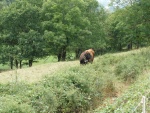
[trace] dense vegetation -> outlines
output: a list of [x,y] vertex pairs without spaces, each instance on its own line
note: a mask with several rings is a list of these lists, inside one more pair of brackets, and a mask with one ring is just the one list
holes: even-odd
[[[149,33],[150,26],[149,22],[150,14],[150,0],[111,0],[111,6],[113,7],[113,11],[108,11],[95,0],[0,0],[0,64],[9,65],[12,70],[14,65],[17,68],[22,67],[23,63],[28,62],[29,68],[35,60],[49,56],[56,56],[58,61],[64,61],[67,59],[73,59],[78,58],[80,53],[87,48],[94,48],[97,55],[111,51],[121,51],[150,46],[150,31]],[[150,64],[150,47],[137,51],[119,54],[107,54],[97,57],[92,65],[70,67],[57,73],[50,77],[49,75],[39,82],[30,84],[16,81],[5,84],[0,83],[0,112],[3,113],[53,113],[84,113],[89,112],[108,113],[133,112],[140,100],[142,95],[150,96],[148,92],[150,88],[150,80],[149,76]],[[129,85],[129,89],[118,99],[119,93],[122,93],[124,89],[119,87],[127,85]],[[111,104],[109,102],[105,104],[105,101],[109,98],[116,98],[116,101]],[[148,99],[146,106],[148,112],[150,112],[149,106],[150,104]],[[141,112],[142,108],[138,108],[135,112]]]
[[[121,112],[128,113],[139,113],[143,112],[143,107],[144,103],[143,105],[142,101],[143,103],[142,98],[144,96],[146,97],[145,102],[146,100],[145,107],[146,109],[144,110],[148,113],[150,112],[150,99],[149,101],[150,93],[150,84],[149,86],[150,82],[150,74],[148,73],[144,74],[142,74],[139,80],[135,83],[125,92],[124,93],[121,97],[117,98],[113,104],[111,104],[107,102],[105,107],[100,107],[99,109],[95,110],[95,113],[123,113]],[[142,77],[143,76],[145,77]]]
[[150,70],[149,72],[150,66],[150,61],[149,57],[150,53],[149,50],[150,48],[146,49],[148,50],[142,50],[141,52],[137,53],[133,53],[129,55],[127,56],[129,57],[123,56],[122,57],[122,61],[115,65],[115,67],[114,72],[117,78],[124,81],[132,82],[132,83],[128,90],[124,92],[122,96],[116,99],[116,101],[112,104],[108,103],[105,103],[105,107],[101,107],[94,112],[97,113],[121,113],[119,112],[128,113],[138,113],[142,112],[143,106],[141,102],[142,96],[146,96],[146,112],[150,112],[149,106],[150,104],[149,98],[150,96]]
[[[58,61],[66,59],[67,52],[77,52],[81,49],[89,48],[93,46],[87,45],[95,36],[93,35],[96,29],[104,29],[101,27],[101,23],[104,22],[105,17],[105,13],[103,8],[99,6],[97,0],[88,0],[90,1],[84,0],[50,0],[46,1],[40,0],[36,0],[31,2],[30,0],[17,0],[4,7],[0,10],[1,16],[0,20],[1,38],[0,37],[1,44],[1,53],[3,53],[1,56],[1,62],[5,63],[9,60],[12,66],[14,60],[16,61],[16,65],[18,68],[18,61],[20,64],[22,60],[29,60],[29,66],[32,66],[33,59],[40,58],[50,55],[55,55],[58,57]],[[99,23],[95,26],[96,21]],[[103,38],[105,36],[100,36]],[[99,10],[96,9],[99,8]]]
[[[149,79],[149,73],[144,73],[150,69],[150,57],[147,57],[150,55],[149,48],[139,51],[135,52],[131,52],[124,54],[107,54],[103,56],[100,56],[95,59],[94,63],[84,66],[79,66],[71,67],[61,71],[54,74],[54,76],[49,75],[44,79],[39,82],[31,84],[28,84],[24,82],[12,82],[5,84],[0,84],[0,102],[1,100],[0,108],[0,112],[5,113],[13,113],[11,112],[20,113],[48,113],[46,112],[55,113],[68,113],[72,112],[79,113],[94,112],[93,110],[97,108],[98,106],[102,105],[104,101],[108,98],[116,98],[117,102],[114,104],[109,106],[109,104],[101,109],[96,110],[95,112],[113,113],[114,111],[119,113],[120,111],[125,112],[131,112],[135,108],[139,101],[140,101],[141,97],[140,93],[143,95],[147,93],[149,89],[150,80]],[[119,88],[121,84],[127,84],[133,84],[132,86],[121,98],[117,99],[117,94],[124,91],[124,87]],[[125,61],[131,57],[132,62],[127,62]],[[126,69],[121,67],[132,67],[136,66],[136,68],[128,68]],[[150,110],[148,107],[150,101],[147,101],[147,110]],[[121,71],[124,74],[115,74]],[[141,58],[137,63],[137,57]],[[141,108],[137,110],[141,111]]]
[[29,61],[29,66],[31,67],[34,60],[45,57],[49,55],[57,56],[58,61],[66,60],[68,57],[68,55],[74,53],[74,59],[79,57],[79,54],[84,50],[88,48],[94,48],[97,54],[101,54],[104,52],[113,50],[117,51],[119,50],[137,48],[149,45],[150,39],[149,29],[150,29],[149,21],[150,5],[150,0],[126,0],[126,2],[122,1],[118,2],[118,0],[112,0],[111,6],[114,8],[113,12],[107,11],[95,0],[34,0],[0,0],[0,53],[0,64],[10,64],[12,69],[14,64],[18,68],[20,63],[20,68],[22,67],[23,61]]

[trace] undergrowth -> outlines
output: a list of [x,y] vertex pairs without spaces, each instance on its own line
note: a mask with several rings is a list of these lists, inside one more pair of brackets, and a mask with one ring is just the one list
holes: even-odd
[[97,109],[96,111],[95,109],[95,113],[141,113],[143,108],[142,109],[143,104],[141,102],[143,96],[147,97],[146,98],[146,102],[145,106],[146,110],[146,113],[149,113],[150,111],[150,99],[149,101],[150,95],[150,74],[148,73],[144,75],[142,76],[144,77],[140,77],[140,78],[137,82],[132,85],[131,86],[125,93],[112,104],[106,103],[105,107]]
[[[125,56],[120,56],[108,54],[96,58],[93,64],[89,64],[84,66],[78,66],[69,68],[64,71],[57,72],[52,76],[47,76],[41,81],[37,83],[29,84],[21,82],[10,83],[6,84],[0,84],[0,112],[5,113],[64,113],[85,113],[90,112],[97,108],[107,97],[116,97],[117,91],[115,84],[117,82],[124,81],[126,82],[137,81],[143,71],[149,69],[150,65],[149,59],[150,53],[148,49],[135,54],[129,54]],[[113,106],[109,105],[101,111],[105,113],[112,113],[119,107],[118,113],[122,110],[126,109],[130,112],[130,108],[134,108],[131,104],[135,105],[136,103],[131,102],[126,100],[130,99],[137,100],[140,98],[135,98],[137,94],[137,90],[142,93],[147,89],[149,81],[147,79],[142,86],[140,83],[141,88],[139,89],[133,85],[129,93],[118,100]],[[125,103],[127,104],[122,104],[122,102]],[[132,96],[132,98],[129,97]]]
[[141,100],[143,95],[144,96],[146,97],[146,112],[149,113],[150,111],[149,107],[150,105],[150,100],[149,102],[150,94],[150,56],[150,52],[149,50],[150,48],[147,48],[135,54],[135,53],[130,54],[122,59],[123,60],[119,61],[114,69],[114,74],[115,72],[116,77],[122,80],[127,83],[133,83],[130,87],[122,96],[118,98],[111,104],[108,102],[105,103],[105,107],[100,107],[94,111],[96,112],[94,113],[141,113],[143,108],[142,109],[142,105]]

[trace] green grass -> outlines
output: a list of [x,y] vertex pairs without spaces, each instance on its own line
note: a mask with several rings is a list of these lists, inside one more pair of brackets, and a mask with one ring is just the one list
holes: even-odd
[[[33,61],[33,66],[38,65],[49,63],[59,62],[58,61],[56,56],[48,56],[44,58],[35,59],[34,63]],[[0,72],[6,71],[10,70],[10,66],[8,62],[7,64],[3,65],[4,64],[0,64]],[[75,59],[74,56],[75,58],[75,54],[71,53],[73,54],[70,53],[68,54],[67,55],[66,61],[70,61]],[[29,67],[27,63],[29,62],[27,61],[23,61],[22,64],[22,68],[26,68]],[[14,65],[13,68],[14,69],[16,69]]]
[[[150,84],[149,74],[142,74],[150,69],[150,55],[149,48],[143,50],[136,53],[131,52],[115,54],[107,54],[103,56],[99,56],[95,58],[94,63],[83,66],[78,65],[73,67],[67,68],[58,72],[53,74],[53,76],[47,75],[42,81],[30,84],[26,83],[18,82],[4,84],[0,84],[0,112],[5,113],[48,113],[46,112],[55,113],[85,113],[89,112],[108,113],[120,113],[121,111],[125,112],[129,112],[136,106],[140,99],[140,96],[136,96],[140,93],[144,94],[149,88],[148,84]],[[116,102],[112,105],[108,103],[104,105],[104,103],[107,98],[117,98]],[[124,92],[124,87],[127,83],[131,86],[122,96],[117,99],[118,94]],[[38,65],[42,64],[45,60],[41,60]],[[118,85],[124,86],[119,88]],[[44,63],[49,62],[48,60]],[[104,106],[101,108],[102,104]],[[100,108],[96,110],[96,108]]]
[[[33,61],[33,66],[38,65],[49,63],[57,62],[57,58],[53,56],[47,56],[47,57],[39,59],[36,59],[34,63]],[[4,65],[2,64],[0,64],[0,72],[11,70],[10,67],[9,63],[8,63]],[[27,63],[29,62],[27,61],[23,61],[22,64],[22,68],[28,68],[29,67]],[[16,69],[14,65],[13,68],[14,69]]]
[[0,72],[6,71],[10,70],[10,67],[7,65],[0,64]]
[[[124,91],[123,95],[116,99],[116,101],[112,104],[111,104],[108,102],[105,103],[105,107],[99,107],[99,109],[95,110],[95,113],[141,113],[142,111],[142,103],[138,108],[137,106],[140,102],[142,98],[142,96],[146,96],[146,109],[147,113],[149,113],[150,111],[149,107],[150,103],[149,99],[150,95],[150,57],[150,53],[149,48],[146,49],[143,49],[143,50],[135,54],[135,53],[128,54],[128,56],[124,56],[120,62],[115,65],[114,72],[115,74],[118,79],[124,81],[122,82],[130,83],[130,85],[129,89],[125,92]],[[135,108],[137,107],[137,109]]]
[[121,97],[117,98],[117,100],[112,104],[106,103],[105,107],[101,108],[101,106],[99,109],[95,110],[95,113],[141,113],[142,111],[142,106],[143,106],[142,102],[139,106],[140,101],[141,102],[142,96],[145,96],[146,98],[146,109],[147,113],[149,113],[150,111],[150,107],[149,109],[150,103],[149,99],[150,97],[150,72],[148,73],[144,74],[143,73],[141,77],[139,77],[139,81],[138,79],[134,84],[133,83],[130,87]]
[[32,64],[34,65],[38,65],[48,63],[57,62],[57,58],[53,56],[47,56],[47,57],[40,59],[35,60],[38,61]]

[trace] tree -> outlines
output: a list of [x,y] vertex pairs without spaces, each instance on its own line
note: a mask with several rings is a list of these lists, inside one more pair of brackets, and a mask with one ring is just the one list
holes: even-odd
[[[80,39],[80,36],[84,37],[86,35],[85,34],[89,33],[87,27],[90,23],[87,17],[85,16],[83,11],[86,6],[85,2],[81,0],[48,0],[43,4],[42,11],[42,23],[44,32],[44,36],[46,41],[49,42],[48,44],[51,51],[54,55],[57,55],[58,59],[58,61],[63,60],[65,60],[66,56],[66,52],[67,48],[73,44],[71,40]],[[83,33],[84,35],[82,35]]]
[[96,53],[100,54],[98,53],[102,54],[102,53],[105,49],[107,47],[106,42],[107,38],[106,37],[106,31],[105,31],[107,26],[106,25],[105,21],[107,17],[107,13],[104,9],[104,7],[99,4],[98,3],[98,2],[93,0],[89,0],[90,2],[86,12],[88,19],[89,17],[90,25],[88,29],[91,31],[91,35],[89,35],[88,40],[89,41],[88,44],[88,48],[94,48],[96,52]]
[[32,30],[31,30],[27,33],[23,32],[19,34],[20,39],[19,37],[18,41],[19,39],[20,56],[18,55],[19,58],[17,58],[21,60],[24,59],[29,60],[29,67],[31,67],[34,59],[39,58],[44,56],[44,51],[43,49],[45,48],[44,41],[40,33],[36,31]]
[[[149,28],[150,26],[149,24],[144,24],[143,20],[147,22],[146,23],[148,22],[148,15],[149,15],[148,11],[149,7],[145,4],[149,3],[149,1],[145,2],[144,0],[138,1],[140,0],[127,0],[130,1],[126,3],[129,3],[124,6],[122,5],[123,1],[118,2],[114,1],[115,3],[120,4],[122,4],[120,9],[117,9],[113,14],[112,13],[108,19],[109,26],[110,28],[109,30],[111,46],[113,48],[115,48],[114,45],[121,45],[119,50],[124,47],[127,46],[128,49],[132,49],[133,46],[137,48],[148,45],[147,43],[149,39],[148,37],[147,30],[144,28]],[[143,9],[147,9],[148,10],[143,10]]]
[[[37,33],[30,32],[33,31],[41,33],[40,32],[40,21],[39,8],[30,4],[26,1],[18,1],[16,0],[16,1],[12,3],[9,7],[4,8],[1,12],[1,21],[0,28],[2,29],[1,36],[2,44],[5,45],[7,50],[4,51],[8,51],[8,54],[10,59],[11,65],[11,69],[13,65],[13,60],[15,59],[17,63],[17,60],[22,61],[23,59],[21,58],[25,58],[30,60],[32,61],[34,59],[30,59],[31,57],[30,55],[29,58],[26,57],[28,56],[21,56],[23,55],[22,50],[22,48],[20,48],[20,39],[25,37],[21,37],[23,33],[24,34],[28,34],[32,35],[28,37],[32,38],[33,37],[39,39],[40,35],[37,35]],[[40,53],[42,49],[38,49],[39,51]],[[28,50],[23,50],[24,51],[30,51],[30,49]],[[27,45],[31,47],[33,46],[31,45]],[[8,50],[13,49],[10,51]],[[35,36],[35,37],[33,36],[34,34]],[[40,40],[39,40],[40,42],[42,41]],[[18,67],[17,64],[16,67]],[[36,40],[35,38],[34,40]],[[31,44],[33,44],[32,42]],[[33,49],[32,47],[31,49]]]

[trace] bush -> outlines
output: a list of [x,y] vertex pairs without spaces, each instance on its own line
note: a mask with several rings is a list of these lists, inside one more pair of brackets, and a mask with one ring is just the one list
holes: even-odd
[[49,88],[46,88],[40,84],[33,86],[33,88],[29,94],[28,96],[30,99],[31,104],[35,110],[36,112],[36,113],[40,112],[41,113],[49,112],[52,113],[57,111],[58,103],[57,99],[56,98],[55,92],[53,92],[53,90]]
[[[12,83],[4,85],[0,85],[1,96],[3,96],[3,100],[1,101],[1,105],[0,107],[1,111],[5,113],[5,112],[9,113],[10,112],[18,112],[22,113],[27,112],[25,113],[32,112],[30,113],[37,112],[43,113],[47,112],[54,113],[54,112],[58,113],[83,112],[87,112],[87,111],[95,108],[97,104],[97,102],[102,102],[103,95],[102,94],[103,79],[101,78],[99,74],[93,73],[96,70],[91,67],[93,65],[89,65],[85,66],[75,67],[68,69],[69,70],[63,72],[57,73],[52,77],[47,77],[42,81],[38,83],[29,85],[20,82]],[[7,108],[5,104],[10,103]],[[90,70],[88,69],[91,68]]]
[[142,71],[143,73],[143,71],[146,67],[145,58],[146,60],[145,56],[142,56],[144,55],[140,53],[140,54],[133,55],[129,55],[128,57],[124,59],[119,63],[117,65],[115,69],[115,72],[116,76],[117,76],[121,79],[125,81],[129,81],[130,82],[135,81],[138,77],[138,76]]
[[7,96],[3,97],[5,96],[0,97],[0,103],[1,101],[0,106],[0,113],[32,113],[36,112],[33,110],[31,105],[28,105],[30,104],[24,101],[23,103],[22,98],[24,97],[18,97],[17,95],[17,98],[14,94],[14,96]]
[[13,83],[9,83],[4,85],[5,84],[0,84],[0,92],[4,94],[10,95],[21,94],[25,94],[25,92],[29,90],[31,86],[32,85],[28,85],[22,82],[17,82]]
[[[104,99],[108,97],[112,97],[116,96],[117,91],[116,89],[115,82],[118,82],[116,75],[120,78],[126,81],[130,79],[135,80],[138,76],[144,69],[148,69],[148,66],[150,66],[150,53],[145,50],[136,55],[132,54],[127,56],[116,56],[118,57],[108,55],[101,57],[96,58],[93,64],[88,64],[85,66],[78,66],[67,69],[54,74],[53,76],[45,77],[45,79],[40,82],[31,84],[21,83],[22,82],[11,83],[4,85],[0,84],[0,112],[5,113],[13,113],[11,112],[20,113],[48,113],[46,112],[53,113],[73,113],[71,112],[80,113],[85,113],[94,109],[103,102]],[[111,106],[106,106],[106,108],[102,110],[105,113],[114,112],[118,113],[122,111],[131,111],[135,104],[135,101],[126,101],[132,99],[137,101],[138,100],[136,92],[133,92],[133,90],[129,90],[133,93],[128,93],[124,95],[121,99],[117,100],[117,103]],[[141,85],[141,88],[134,88],[135,91],[143,92],[148,86],[144,86],[143,91],[142,89],[142,83],[138,87]],[[136,98],[130,98],[131,94]],[[120,104],[122,106],[117,109]],[[125,102],[128,105],[124,105]],[[143,83],[146,84],[146,82]],[[148,80],[147,83],[148,85]]]
[[121,61],[122,59],[121,60],[122,56],[121,58],[119,57],[114,56],[109,54],[107,54],[103,57],[102,61],[102,65],[114,65]]
[[[142,104],[138,107],[137,107],[140,102],[142,98],[142,96],[146,96],[146,109],[147,113],[149,113],[150,112],[150,108],[149,107],[150,103],[149,99],[150,95],[149,88],[150,90],[150,77],[148,73],[147,75],[145,75],[141,77],[140,78],[140,79],[129,88],[128,91],[127,91],[112,104],[105,104],[107,105],[100,110],[95,111],[95,113],[141,113],[142,111]],[[142,78],[142,82],[141,80]]]
[[102,89],[102,80],[97,76],[91,76],[92,73],[87,68],[83,67],[81,69],[77,67],[72,67],[74,68],[69,69],[69,71],[61,73],[59,73],[55,76],[51,77],[46,77],[44,81],[42,82],[32,90],[32,97],[30,97],[32,101],[32,105],[36,111],[37,112],[45,113],[46,112],[56,112],[60,113],[81,112],[85,112],[96,107],[93,105],[95,105],[93,101],[97,99],[99,100],[103,100],[101,99],[102,97],[101,93]]

